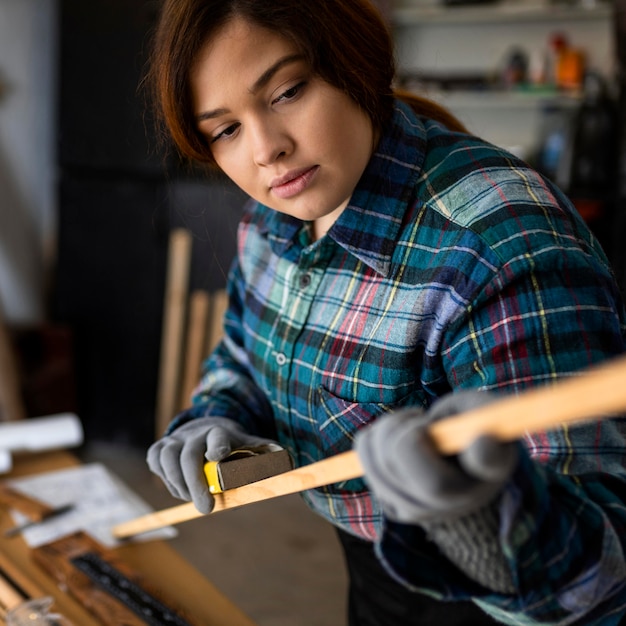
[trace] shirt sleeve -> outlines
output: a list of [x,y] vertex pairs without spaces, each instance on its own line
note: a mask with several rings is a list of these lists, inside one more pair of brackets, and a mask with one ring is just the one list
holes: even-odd
[[242,308],[244,283],[237,260],[231,268],[227,287],[229,302],[224,319],[224,336],[204,364],[200,381],[193,393],[192,406],[176,416],[167,429],[169,433],[190,420],[207,416],[228,418],[240,423],[248,433],[276,440],[276,433],[271,406],[266,396],[256,384],[250,373],[248,357],[243,347],[243,337]]
[[[504,490],[499,505],[498,541],[514,582],[514,593],[495,593],[467,577],[440,553],[421,528],[387,522],[377,549],[381,559],[392,574],[408,586],[445,600],[472,599],[499,620],[509,624],[615,624],[626,609],[626,418],[596,420],[584,426],[558,428],[549,432],[528,434],[525,441],[527,453]],[[557,250],[536,259],[529,255],[503,267],[468,308],[466,316],[451,326],[441,353],[451,386],[515,392],[576,375],[576,371],[624,352],[621,301],[609,271],[590,254]],[[604,621],[612,614],[616,621]]]

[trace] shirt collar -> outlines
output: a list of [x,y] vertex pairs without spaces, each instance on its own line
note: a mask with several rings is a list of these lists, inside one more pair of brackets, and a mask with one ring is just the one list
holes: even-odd
[[388,274],[398,235],[408,204],[414,196],[414,185],[421,172],[425,154],[426,134],[424,126],[409,106],[396,100],[392,119],[377,147],[345,210],[329,231],[329,235],[339,244],[383,276]]
[[[328,236],[345,249],[382,275],[388,274],[400,226],[408,204],[413,196],[415,181],[421,173],[425,150],[426,134],[423,124],[408,105],[396,100],[392,119],[385,131],[352,196],[348,205],[328,232]],[[302,225],[301,220],[273,211],[268,216],[267,226],[274,251],[279,254],[285,251],[295,239]]]

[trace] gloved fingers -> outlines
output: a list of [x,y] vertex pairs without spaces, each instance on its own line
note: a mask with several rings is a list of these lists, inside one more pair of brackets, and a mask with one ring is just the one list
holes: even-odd
[[392,461],[394,456],[388,452],[394,450],[398,429],[409,423],[405,411],[387,414],[365,428],[356,432],[354,443],[354,447],[365,470],[365,477],[373,486],[374,490],[382,492],[393,489],[398,479],[398,469]]
[[185,500],[192,500],[199,511],[206,514],[214,507],[214,500],[209,491],[203,468],[205,457],[212,461],[219,461],[226,457],[234,448],[256,446],[270,442],[270,440],[248,435],[237,422],[227,418],[213,417],[192,419],[152,445],[147,454],[148,467],[161,478],[173,496]]
[[370,426],[360,431],[355,438],[355,448],[363,465],[366,481],[389,517],[401,522],[412,523],[437,517],[454,516],[477,508],[495,496],[499,488],[499,484],[479,480],[464,470],[457,457],[444,457],[438,451],[424,426],[407,416],[406,411],[385,416]]
[[206,437],[204,456],[208,461],[220,461],[229,455],[232,450],[237,444],[233,445],[234,432],[219,426],[214,426],[208,433]]
[[402,482],[408,492],[419,494],[419,498],[424,505],[434,510],[447,508],[466,504],[470,491],[475,488],[476,481],[461,470],[453,459],[444,457],[439,452],[425,429],[421,428],[416,430],[399,440],[393,464],[403,463]]
[[465,475],[454,463],[440,455],[424,428],[414,421],[406,411],[388,414],[368,428],[359,432],[355,442],[357,452],[364,466],[366,479],[372,483],[372,487],[381,501],[392,502],[397,498],[401,498],[412,507],[421,507],[434,510],[465,502],[468,490],[476,483],[471,477]]
[[234,450],[247,447],[258,447],[264,445],[277,443],[271,440],[248,434],[238,426],[235,428],[225,428],[221,426],[216,426],[211,429],[206,438],[206,449],[205,456],[207,460],[214,461],[221,461]]
[[480,408],[501,398],[495,393],[491,393],[473,390],[462,390],[453,393],[449,393],[436,401],[427,412],[429,421],[433,421],[460,414],[461,413]]
[[456,465],[442,456],[436,448],[425,427],[413,419],[410,410],[389,414],[375,423],[372,427],[373,444],[371,448],[377,466],[383,468],[388,472],[394,474],[398,481],[417,481],[424,492],[439,491],[443,488],[451,490],[454,484],[461,490],[468,486],[463,474]]
[[165,485],[172,496],[181,499],[185,499],[180,490],[178,485],[185,484],[177,461],[183,444],[166,437],[155,442],[149,449],[147,456],[147,463],[150,470],[160,478]]
[[519,459],[519,451],[516,443],[502,442],[490,435],[484,435],[479,437],[459,455],[459,463],[468,474],[480,480],[492,482],[505,482],[512,473]]
[[188,500],[192,500],[198,511],[205,514],[210,512],[214,505],[214,499],[209,490],[208,483],[205,476],[203,466],[204,466],[205,438],[204,437],[186,442],[181,451],[178,465],[180,469],[182,480],[179,485],[179,489],[182,499]]
[[354,448],[364,469],[364,477],[372,492],[379,499],[384,511],[393,519],[402,520],[402,513],[396,506],[397,502],[402,502],[403,494],[397,492],[397,481],[394,473],[387,470],[385,457],[377,454],[378,441],[372,425],[357,432],[354,443]]
[[204,437],[192,437],[181,440],[174,436],[166,436],[154,444],[149,452],[149,465],[162,479],[173,496],[187,501],[192,499],[188,477],[192,477],[195,469],[199,465],[201,469],[204,450]]
[[147,452],[146,459],[147,464],[151,472],[155,473],[160,477],[162,477],[162,470],[160,462],[160,451],[162,447],[163,443],[162,438],[154,443],[150,446]]

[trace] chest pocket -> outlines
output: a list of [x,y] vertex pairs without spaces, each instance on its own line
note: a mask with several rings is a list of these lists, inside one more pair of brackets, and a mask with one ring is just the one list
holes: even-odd
[[[349,401],[335,395],[321,385],[317,391],[313,417],[317,422],[318,448],[323,458],[351,450],[353,446],[354,438],[356,432],[382,415],[405,406],[416,406],[425,407],[424,393],[420,391],[414,391],[393,404],[371,403],[361,403]],[[359,492],[366,489],[363,479],[353,479],[332,486],[332,492],[343,491]]]

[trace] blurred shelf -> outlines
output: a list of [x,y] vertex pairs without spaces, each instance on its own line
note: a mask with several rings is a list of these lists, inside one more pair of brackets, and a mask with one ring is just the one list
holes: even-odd
[[394,26],[417,26],[440,23],[447,24],[486,23],[531,22],[553,22],[577,20],[604,20],[610,18],[613,13],[612,3],[597,3],[590,7],[582,6],[535,4],[525,4],[518,2],[503,2],[474,6],[448,6],[418,7],[414,6],[398,7],[392,12],[392,22]]
[[563,109],[576,108],[581,102],[582,94],[578,92],[566,93],[559,93],[536,91],[490,91],[452,90],[448,91],[427,89],[419,92],[419,93],[454,110],[476,108],[533,109],[548,106]]

